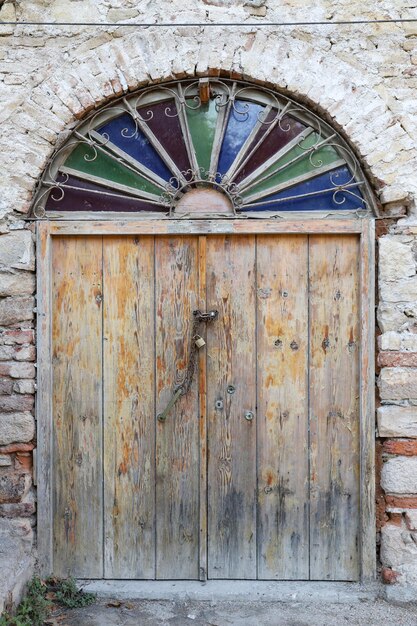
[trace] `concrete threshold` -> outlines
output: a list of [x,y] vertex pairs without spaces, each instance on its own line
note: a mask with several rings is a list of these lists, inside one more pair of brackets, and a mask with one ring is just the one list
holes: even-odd
[[381,585],[375,582],[364,585],[357,583],[335,582],[275,581],[226,580],[211,580],[204,583],[197,581],[135,581],[113,580],[78,580],[79,584],[86,590],[96,593],[98,597],[124,599],[183,601],[188,600],[216,602],[225,601],[251,602],[256,601],[274,602],[335,603],[354,603],[375,600],[382,595]]

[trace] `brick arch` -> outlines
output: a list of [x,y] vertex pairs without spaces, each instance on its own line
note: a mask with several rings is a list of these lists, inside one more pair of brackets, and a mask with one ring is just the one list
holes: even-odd
[[[217,39],[195,27],[168,32],[149,29],[145,36],[137,31],[103,44],[84,55],[65,63],[52,73],[32,91],[30,99],[24,102],[13,118],[25,147],[22,155],[27,173],[34,182],[38,178],[55,148],[63,142],[72,126],[90,111],[126,93],[147,85],[177,78],[207,75],[227,75],[267,86],[292,97],[309,106],[338,129],[351,144],[375,188],[385,187],[385,196],[390,197],[391,186],[396,198],[402,182],[390,163],[383,161],[386,150],[397,153],[407,146],[410,138],[394,117],[388,106],[373,88],[370,75],[357,73],[352,78],[349,65],[314,47],[304,40],[235,30],[225,38],[223,47],[219,47]],[[15,190],[15,200],[23,203],[16,211],[27,212],[34,188],[27,183],[23,188]],[[36,153],[36,158],[26,158],[25,152]],[[410,162],[414,156],[409,149]],[[381,153],[381,144],[386,149]]]

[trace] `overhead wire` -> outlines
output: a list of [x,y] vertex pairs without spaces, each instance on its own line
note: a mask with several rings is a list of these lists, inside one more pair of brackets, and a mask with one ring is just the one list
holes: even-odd
[[119,27],[127,27],[148,28],[153,27],[166,28],[189,27],[248,27],[252,28],[269,27],[323,26],[338,26],[361,25],[388,24],[398,24],[417,23],[417,18],[394,18],[390,19],[378,19],[370,20],[362,19],[346,20],[304,21],[264,22],[260,21],[252,22],[147,22],[119,22],[115,23],[103,22],[49,22],[27,21],[0,21],[0,26],[41,26],[64,27],[77,26],[106,27],[116,28]]

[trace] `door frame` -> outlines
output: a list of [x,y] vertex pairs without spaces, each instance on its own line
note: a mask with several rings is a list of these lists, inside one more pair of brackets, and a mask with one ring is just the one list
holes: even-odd
[[360,582],[375,580],[376,570],[375,485],[375,253],[375,220],[369,217],[355,218],[262,219],[241,218],[213,220],[207,219],[172,219],[159,217],[151,219],[97,220],[74,220],[38,221],[36,227],[37,249],[37,395],[36,404],[37,426],[36,480],[38,493],[37,521],[38,553],[39,566],[41,575],[46,576],[52,573],[53,566],[52,553],[52,405],[51,326],[52,314],[51,253],[53,237],[71,235],[199,235],[222,234],[357,234],[360,238],[360,325],[361,331],[360,354],[360,492],[359,548]]

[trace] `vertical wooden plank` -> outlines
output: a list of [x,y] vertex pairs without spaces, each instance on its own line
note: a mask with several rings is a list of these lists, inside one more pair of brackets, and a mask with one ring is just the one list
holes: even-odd
[[[256,351],[255,328],[255,240],[253,235],[237,236],[215,236],[207,238],[207,308],[219,310],[219,319],[207,327],[208,346],[207,365],[208,445],[208,564],[209,578],[256,578]],[[244,418],[248,411],[254,413],[251,421]],[[233,393],[228,393],[227,388],[231,385],[235,388]],[[223,407],[216,408],[216,402],[223,403]]]
[[361,414],[360,418],[361,468],[361,579],[364,582],[375,578],[376,568],[375,491],[375,357],[374,353],[375,335],[375,261],[374,257],[375,235],[375,222],[371,220],[363,220],[363,232],[361,238],[360,263],[361,334],[360,369],[360,379],[361,383],[360,396]]
[[257,383],[258,407],[258,570],[260,579],[309,579],[309,510],[308,506],[309,488],[308,454],[308,236],[283,236],[258,235],[257,240],[257,333],[258,377]]
[[359,237],[350,235],[328,236],[310,236],[310,351],[311,355],[310,372],[310,441],[311,445],[310,546],[310,574],[312,579],[357,580],[359,575],[358,543],[359,517],[359,360],[360,335],[359,312]]
[[[161,579],[198,579],[199,533],[199,428],[198,375],[195,374],[191,390],[178,401],[164,422],[157,422],[156,441],[156,576]],[[197,237],[161,237],[156,239],[155,247],[156,373],[156,415],[165,409],[177,384],[183,382],[190,352],[193,312],[197,307],[199,258]]]
[[53,413],[54,435],[52,460],[54,476],[53,496],[54,558],[54,573],[61,576],[71,575],[90,578],[103,577],[102,545],[103,541],[102,516],[102,304],[102,237],[55,238],[53,248],[53,273],[52,300],[53,316],[52,331],[53,353]]
[[51,465],[52,445],[52,419],[51,338],[51,241],[48,222],[37,222],[37,229],[37,376],[37,388],[36,405],[37,427],[37,534],[38,560],[40,575],[45,578],[53,572],[52,547],[52,469]]
[[[200,475],[199,493],[200,513],[199,563],[199,579],[204,582],[207,577],[207,350],[204,348],[199,350],[198,357],[199,406],[199,418],[200,426],[199,430],[200,442],[200,457],[199,461]],[[207,238],[203,236],[198,237],[199,244],[199,248],[198,307],[203,312],[207,310],[206,277],[206,258]],[[202,337],[207,341],[207,334],[205,326],[201,325],[199,331]]]
[[104,238],[103,259],[104,300],[103,305],[103,351],[104,405],[103,409],[104,429],[104,500],[105,564],[105,578],[153,578],[155,565],[154,518],[154,444],[155,428],[154,381],[154,238],[148,236],[108,237]]

